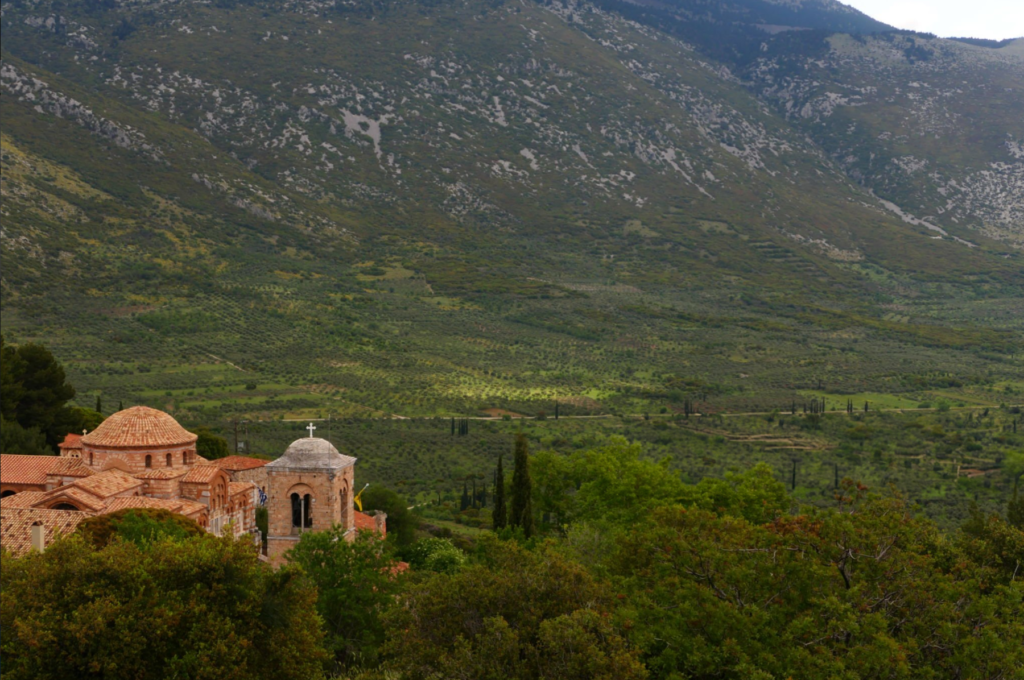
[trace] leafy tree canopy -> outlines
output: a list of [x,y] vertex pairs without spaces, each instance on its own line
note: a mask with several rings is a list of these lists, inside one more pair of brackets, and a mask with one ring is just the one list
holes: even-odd
[[287,555],[289,560],[303,569],[317,590],[316,611],[323,622],[327,647],[340,668],[374,663],[377,659],[377,652],[384,639],[384,628],[380,617],[383,609],[394,602],[394,597],[401,585],[402,576],[396,572],[397,562],[385,549],[386,544],[371,532],[360,532],[355,541],[346,541],[343,527],[337,525],[326,531],[304,533],[297,544]]
[[323,657],[319,616],[315,612],[316,590],[290,566],[275,572],[259,561],[251,543],[205,534],[178,540],[167,536],[151,541],[145,549],[132,540],[116,540],[98,550],[77,534],[54,542],[46,551],[16,558],[0,553],[0,638],[5,680],[89,680],[192,678],[198,680],[255,680],[270,677],[292,680],[314,680],[322,676]]

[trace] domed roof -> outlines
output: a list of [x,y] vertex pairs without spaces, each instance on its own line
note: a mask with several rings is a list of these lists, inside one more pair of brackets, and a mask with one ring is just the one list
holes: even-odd
[[83,436],[81,442],[86,446],[109,448],[132,449],[158,448],[193,444],[198,436],[187,431],[170,415],[162,411],[143,406],[136,406],[115,413],[102,422],[94,431]]
[[287,448],[281,457],[268,464],[268,468],[280,468],[324,470],[340,469],[354,464],[356,459],[339,453],[333,445],[325,439],[313,437],[306,437],[295,441]]

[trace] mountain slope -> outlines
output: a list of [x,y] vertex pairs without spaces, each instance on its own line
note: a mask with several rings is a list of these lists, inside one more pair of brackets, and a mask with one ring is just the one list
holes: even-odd
[[[1014,321],[996,310],[1020,290],[1019,256],[1000,241],[936,235],[926,224],[901,220],[866,190],[831,146],[808,136],[807,123],[774,113],[779,97],[764,91],[765,104],[730,70],[674,37],[591,5],[468,2],[441,3],[139,4],[6,7],[3,22],[4,326],[26,337],[41,333],[82,361],[72,364],[90,389],[127,390],[119,371],[146,368],[148,389],[134,398],[168,399],[184,408],[221,407],[222,401],[187,393],[206,371],[228,391],[247,374],[277,386],[249,402],[270,411],[322,407],[418,412],[560,398],[645,405],[664,398],[679,375],[697,373],[725,402],[743,404],[753,380],[761,403],[784,400],[826,375],[837,384],[882,386],[893,372],[942,365],[976,377],[1012,357]],[[943,306],[980,296],[993,298],[984,326]],[[649,372],[626,368],[639,355]]]

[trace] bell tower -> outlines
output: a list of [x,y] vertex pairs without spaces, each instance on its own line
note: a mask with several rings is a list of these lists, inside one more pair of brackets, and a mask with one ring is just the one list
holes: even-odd
[[352,492],[355,458],[343,455],[327,440],[313,436],[316,426],[309,424],[310,436],[297,440],[291,444],[280,458],[266,465],[268,501],[268,558],[274,566],[284,563],[284,554],[297,543],[301,534],[307,531],[323,531],[337,524],[345,528],[347,540],[352,540],[355,536]]

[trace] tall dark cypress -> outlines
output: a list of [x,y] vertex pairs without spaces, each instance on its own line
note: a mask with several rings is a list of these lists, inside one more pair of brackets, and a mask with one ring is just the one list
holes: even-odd
[[1019,496],[1019,486],[1020,476],[1014,481],[1013,496],[1007,507],[1007,521],[1010,525],[1018,528],[1024,530],[1024,498]]
[[464,480],[464,487],[460,503],[460,509],[465,510],[470,507],[471,502],[470,500],[467,483]]
[[505,495],[505,486],[503,469],[502,464],[502,457],[499,455],[498,463],[495,478],[495,485],[492,515],[493,528],[497,531],[506,527],[508,522]]
[[102,403],[101,396],[97,394],[95,408],[96,412],[103,414],[102,413]]
[[514,468],[512,486],[511,511],[509,520],[510,526],[522,528],[524,535],[528,538],[534,534],[534,521],[532,513],[532,484],[529,471],[529,453],[527,439],[523,433],[519,433],[516,438],[514,460]]

